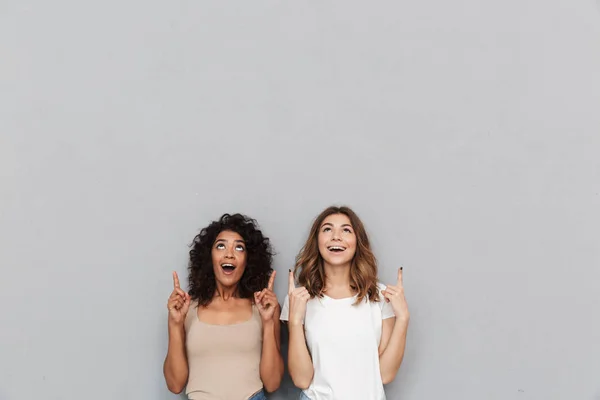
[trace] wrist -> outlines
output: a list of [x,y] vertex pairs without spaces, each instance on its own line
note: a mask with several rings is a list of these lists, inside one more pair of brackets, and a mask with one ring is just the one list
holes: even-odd
[[288,327],[291,329],[303,328],[303,322],[301,321],[294,321],[290,320],[289,322],[288,320]]
[[275,322],[273,319],[269,319],[267,320],[263,320],[262,322],[263,330],[272,329],[275,327]]
[[405,326],[409,326],[408,325],[410,319],[410,316],[408,315],[399,315],[401,316],[396,316],[395,326],[396,325]]
[[185,330],[183,321],[179,322],[178,322],[170,320],[168,322],[168,327],[169,331],[175,331],[173,332],[183,331]]

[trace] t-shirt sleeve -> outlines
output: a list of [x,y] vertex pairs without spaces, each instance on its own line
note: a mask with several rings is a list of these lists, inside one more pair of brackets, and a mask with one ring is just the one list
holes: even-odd
[[286,296],[283,303],[282,309],[280,315],[280,320],[284,321],[288,321],[289,317],[289,295],[286,295]]
[[382,316],[382,319],[386,319],[395,317],[395,315],[392,307],[390,303],[387,302],[385,298],[382,294],[381,292],[386,289],[386,285],[379,283],[378,286],[379,286],[380,294],[380,304]]

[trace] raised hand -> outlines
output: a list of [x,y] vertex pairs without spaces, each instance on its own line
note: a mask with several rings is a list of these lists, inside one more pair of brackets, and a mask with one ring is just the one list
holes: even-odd
[[180,287],[179,279],[177,274],[174,270],[173,275],[173,282],[174,288],[168,300],[167,306],[169,311],[169,323],[178,324],[183,324],[189,308],[191,300],[189,294],[182,290]]
[[273,292],[275,276],[276,276],[276,271],[273,271],[270,277],[267,288],[263,289],[262,291],[256,292],[254,294],[255,303],[261,316],[262,321],[266,322],[274,319],[275,311],[279,305],[278,301],[274,292]]
[[301,325],[304,323],[304,319],[306,312],[306,305],[310,297],[310,295],[305,287],[295,287],[294,275],[291,269],[289,275],[288,287],[289,309],[289,319],[288,323],[291,325]]
[[404,294],[403,282],[402,267],[398,269],[398,275],[397,282],[395,286],[387,285],[386,289],[382,291],[382,294],[386,300],[386,301],[390,303],[397,318],[408,320],[410,316],[409,314],[408,307]]

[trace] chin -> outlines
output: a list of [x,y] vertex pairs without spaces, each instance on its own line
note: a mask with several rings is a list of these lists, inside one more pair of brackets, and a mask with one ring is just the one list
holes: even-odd
[[218,279],[217,278],[218,283],[225,287],[232,287],[238,285],[241,279],[241,277],[222,277]]
[[329,260],[325,259],[324,261],[333,267],[349,267],[351,263],[352,259],[346,260]]

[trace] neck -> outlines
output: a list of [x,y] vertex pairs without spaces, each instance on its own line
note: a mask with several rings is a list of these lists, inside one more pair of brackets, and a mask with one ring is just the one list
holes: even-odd
[[348,264],[337,266],[332,266],[324,262],[324,268],[326,279],[326,287],[333,288],[350,287],[350,264]]
[[222,300],[226,301],[230,299],[231,298],[237,297],[238,292],[237,294],[238,289],[237,285],[229,287],[224,286],[218,283],[215,292],[215,297],[220,297]]

